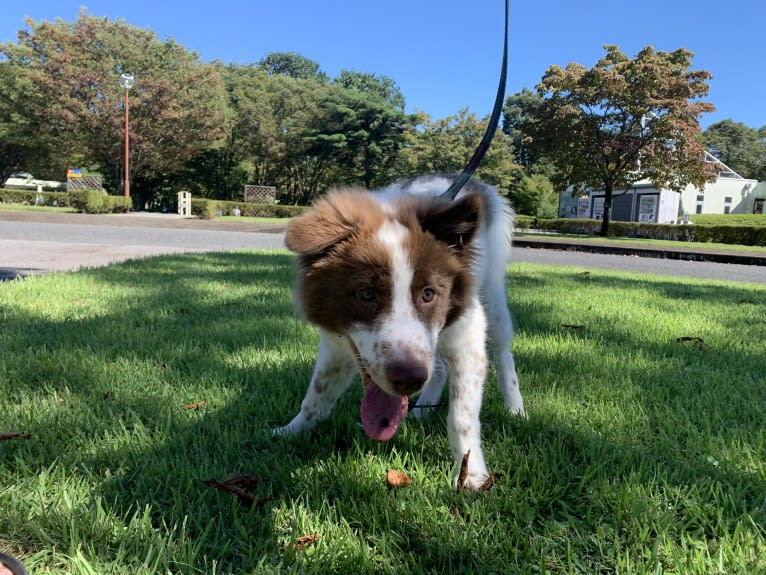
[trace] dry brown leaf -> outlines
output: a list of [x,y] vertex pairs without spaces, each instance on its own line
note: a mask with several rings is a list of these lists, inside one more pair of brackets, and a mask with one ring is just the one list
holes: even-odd
[[496,472],[492,472],[487,478],[482,485],[480,489],[481,492],[486,492],[490,490],[501,478],[501,474]]
[[694,342],[701,351],[705,351],[708,349],[703,339],[699,337],[687,336],[677,337],[676,341],[677,343]]
[[397,488],[402,487],[409,486],[412,482],[408,475],[404,472],[391,469],[388,469],[386,477],[386,482],[389,488]]
[[242,482],[242,476],[238,476],[231,480],[227,480],[222,482],[214,479],[204,481],[205,484],[216,489],[230,493],[234,495],[239,499],[241,503],[248,507],[255,505],[259,507],[265,504],[269,498],[256,496],[239,486]]
[[20,432],[0,432],[0,441],[19,439],[29,440],[33,437],[31,434]]
[[201,409],[206,405],[206,401],[196,401],[198,402],[189,403],[184,405],[185,409],[192,410],[197,410]]
[[298,537],[295,542],[295,550],[301,550],[317,542],[320,538],[319,534],[314,533],[314,534]]

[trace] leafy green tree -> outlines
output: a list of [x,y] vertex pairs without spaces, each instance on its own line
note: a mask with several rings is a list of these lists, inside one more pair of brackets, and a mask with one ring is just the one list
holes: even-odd
[[[486,129],[486,121],[480,121],[475,114],[464,108],[457,114],[433,121],[429,115],[418,112],[413,120],[414,127],[406,131],[407,144],[402,153],[402,171],[401,176],[410,177],[425,173],[456,173],[461,171],[474,152]],[[476,176],[498,187],[502,192],[507,194],[514,181],[520,177],[521,167],[514,162],[512,140],[499,129],[485,157],[477,171]]]
[[276,52],[270,53],[258,62],[258,67],[272,76],[286,76],[294,79],[315,80],[326,82],[327,78],[326,74],[322,72],[318,63],[295,52],[285,51],[287,52]]
[[[22,84],[21,79],[16,76],[9,62],[0,60],[0,86],[2,86],[2,97],[0,97],[0,185],[3,185],[9,176],[23,168],[29,170],[33,169],[32,164],[37,147],[33,143],[33,135],[36,131],[35,120],[29,116],[26,104],[26,96],[30,87]],[[50,174],[44,170],[35,170],[37,177],[47,178]]]
[[523,167],[527,173],[533,173],[540,159],[533,152],[529,145],[528,137],[523,128],[525,122],[529,121],[529,113],[543,103],[543,96],[524,87],[521,92],[508,96],[503,107],[503,116],[502,131],[511,139],[515,161]]
[[386,76],[355,71],[341,70],[339,76],[334,79],[332,83],[346,89],[364,93],[371,96],[375,96],[388,103],[396,109],[402,111],[405,109],[405,99],[399,88],[396,84],[394,80]]
[[708,150],[725,164],[744,177],[762,180],[766,180],[766,127],[759,130],[749,127],[742,123],[727,119],[711,125],[702,134],[702,142]]
[[316,117],[312,127],[305,135],[305,141],[310,144],[309,152],[312,157],[330,159],[343,169],[343,183],[361,183],[368,188],[382,184],[388,179],[389,171],[397,159],[404,140],[403,134],[407,120],[406,114],[374,91],[364,91],[335,84],[325,93],[325,97],[320,101],[320,114]]
[[680,190],[690,183],[700,187],[716,176],[711,167],[703,162],[704,150],[699,140],[699,116],[714,109],[713,105],[697,100],[707,94],[710,73],[691,69],[692,53],[681,48],[673,52],[662,52],[646,46],[633,60],[624,55],[617,46],[607,45],[605,55],[591,70],[572,62],[565,68],[551,66],[536,89],[543,102],[526,107],[520,128],[527,136],[531,152],[548,158],[557,169],[553,177],[554,184],[564,188],[572,185],[575,190],[597,186],[606,190],[601,234],[608,234],[613,191],[630,187],[639,180],[649,179],[655,186]]
[[544,174],[534,174],[529,176],[525,175],[517,182],[511,186],[510,197],[511,202],[517,213],[542,218],[555,218],[558,214],[559,197],[550,181]]
[[130,92],[130,143],[131,175],[136,184],[132,191],[139,196],[139,204],[151,201],[151,183],[167,173],[181,169],[187,161],[209,148],[219,145],[229,119],[221,80],[215,68],[200,61],[198,56],[172,41],[159,41],[152,32],[135,28],[123,22],[94,17],[82,10],[74,23],[26,21],[29,29],[19,33],[19,43],[5,43],[0,48],[14,74],[30,87],[26,105],[29,116],[38,120],[37,144],[45,148],[58,174],[62,173],[74,153],[102,166],[108,179],[117,182],[121,179],[124,125],[124,92],[117,81],[122,72],[135,72],[135,85]]

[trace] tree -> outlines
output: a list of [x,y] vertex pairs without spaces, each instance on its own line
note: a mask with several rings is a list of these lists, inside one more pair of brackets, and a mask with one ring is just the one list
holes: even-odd
[[310,144],[309,153],[312,157],[331,159],[344,169],[343,183],[361,183],[368,188],[385,183],[388,178],[388,173],[397,159],[404,140],[403,134],[407,120],[406,114],[375,91],[362,91],[356,88],[346,88],[340,84],[333,84],[320,102],[320,115],[316,117],[311,129],[305,135],[305,141]]
[[[473,113],[464,108],[458,114],[434,121],[426,114],[418,112],[413,120],[414,127],[407,131],[407,144],[402,154],[402,172],[399,176],[410,177],[425,173],[456,173],[461,171],[474,152],[486,128],[486,119],[482,121]],[[507,194],[514,181],[519,178],[522,168],[514,162],[512,140],[502,132],[498,130],[488,151],[476,173],[476,176],[494,185]]]
[[742,123],[727,119],[711,125],[702,133],[702,141],[707,149],[722,162],[744,177],[762,180],[766,179],[766,129],[757,130]]
[[333,84],[338,85],[346,89],[365,93],[372,96],[376,96],[388,103],[396,109],[402,111],[405,109],[405,100],[403,95],[393,79],[386,76],[347,70],[341,70],[339,76],[333,80]]
[[503,118],[502,131],[511,139],[515,161],[523,167],[527,173],[533,173],[539,160],[530,148],[527,135],[523,130],[525,123],[529,121],[529,113],[543,103],[543,96],[524,87],[521,92],[508,96],[503,107]]
[[[34,132],[34,119],[28,115],[25,100],[29,87],[20,84],[20,79],[13,72],[11,65],[6,61],[0,61],[0,85],[4,94],[0,98],[0,185],[4,185],[5,181],[15,172],[23,168],[32,169],[30,164],[33,160],[35,148],[32,141]],[[47,177],[48,174],[37,171],[37,177]]]
[[511,186],[510,199],[516,213],[543,218],[554,218],[558,216],[559,198],[551,182],[545,175],[539,174],[523,175],[520,180]]
[[681,191],[688,183],[700,187],[715,177],[713,167],[703,161],[704,150],[699,140],[700,131],[698,119],[702,113],[715,110],[711,104],[697,100],[707,94],[709,72],[691,70],[692,53],[684,49],[668,52],[655,51],[652,47],[643,48],[633,60],[625,56],[617,46],[606,45],[606,54],[591,70],[572,62],[565,68],[551,65],[536,88],[543,101],[525,109],[526,119],[520,123],[533,153],[547,157],[557,169],[553,176],[554,184],[563,187],[572,186],[575,191],[588,187],[601,187],[606,191],[601,234],[608,234],[613,191],[629,188],[641,179],[649,179],[655,186]]
[[229,121],[221,80],[215,68],[199,61],[199,57],[172,41],[159,41],[153,33],[130,26],[123,22],[94,17],[82,10],[74,23],[26,21],[29,29],[19,33],[18,44],[4,43],[0,48],[15,76],[29,88],[25,104],[29,117],[35,118],[39,129],[34,136],[37,146],[45,149],[56,172],[62,174],[74,154],[101,165],[107,178],[114,182],[121,180],[124,134],[124,93],[117,81],[121,72],[135,72],[136,82],[130,93],[130,154],[133,189],[142,203],[151,200],[152,182],[169,172],[179,170],[186,162],[206,149],[219,145]]
[[318,63],[297,53],[296,52],[274,52],[269,54],[258,62],[258,67],[265,71],[272,76],[286,76],[295,79],[302,79],[307,80],[311,79],[326,82],[327,76],[322,72]]

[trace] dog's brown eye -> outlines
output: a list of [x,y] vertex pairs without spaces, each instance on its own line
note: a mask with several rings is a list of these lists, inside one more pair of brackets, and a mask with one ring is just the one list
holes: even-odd
[[422,300],[424,303],[428,303],[432,302],[436,295],[435,291],[431,288],[425,288],[422,293]]
[[375,301],[375,292],[374,288],[370,287],[365,287],[359,289],[356,294],[358,298],[362,301],[367,303]]

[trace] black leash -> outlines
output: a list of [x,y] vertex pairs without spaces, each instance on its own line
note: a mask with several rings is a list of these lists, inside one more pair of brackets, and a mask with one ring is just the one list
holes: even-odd
[[461,173],[441,196],[453,200],[478,167],[489,147],[495,134],[500,119],[506,86],[508,51],[509,0],[505,0],[504,44],[502,64],[499,84],[493,110],[489,123],[481,141],[471,158]]

